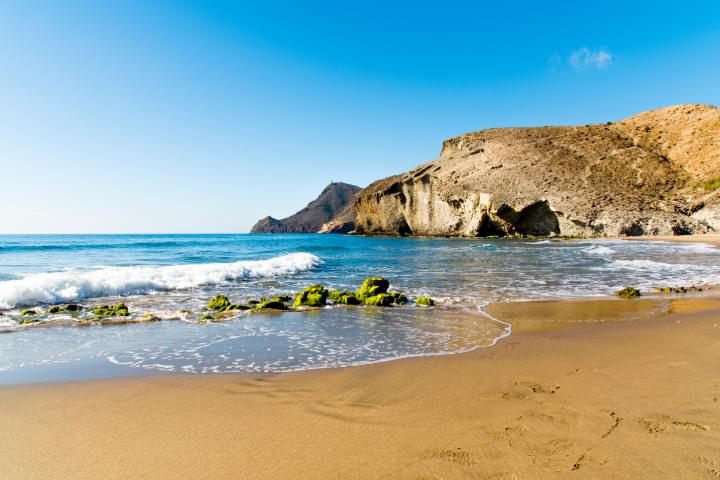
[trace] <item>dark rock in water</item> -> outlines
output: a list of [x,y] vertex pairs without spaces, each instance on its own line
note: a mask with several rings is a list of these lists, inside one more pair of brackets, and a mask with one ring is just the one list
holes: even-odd
[[76,304],[68,304],[63,307],[63,311],[70,312],[75,312],[80,311],[84,308],[80,305]]
[[707,105],[677,105],[639,114],[615,123],[569,127],[496,128],[466,134],[444,141],[439,158],[403,174],[376,181],[357,194],[355,231],[362,234],[378,234],[481,237],[494,236],[554,236],[585,237],[651,235],[677,235],[720,231],[720,108]]
[[57,314],[62,312],[63,311],[61,307],[56,305],[55,305],[48,308],[46,313],[49,314]]
[[632,287],[626,287],[616,292],[615,295],[621,298],[632,299],[630,298],[635,298],[641,296],[641,295],[640,291]]
[[389,286],[389,281],[382,277],[372,277],[364,280],[361,286],[356,293],[357,298],[362,302],[365,302],[367,298],[383,293],[387,293]]
[[306,288],[301,292],[296,295],[293,305],[295,307],[319,307],[325,305],[330,292],[321,285],[313,285]]
[[241,304],[232,304],[224,308],[224,311],[232,311],[237,310],[242,311],[251,309],[251,307],[247,305]]
[[32,309],[24,309],[20,311],[20,314],[24,316],[29,315],[36,315],[36,311]]
[[287,310],[288,308],[286,304],[282,302],[275,300],[267,300],[261,302],[254,307],[254,311],[258,311],[258,312],[266,310]]
[[251,229],[251,233],[316,233],[322,231],[322,233],[345,233],[353,230],[355,215],[354,202],[355,196],[360,189],[359,187],[340,182],[333,182],[324,189],[319,197],[311,202],[304,208],[292,216],[279,220],[269,216],[258,221]]
[[426,306],[434,306],[435,304],[434,300],[432,298],[428,297],[420,297],[416,299],[416,303],[417,305]]
[[215,317],[213,315],[209,314],[206,313],[199,317],[198,321],[202,322],[209,321],[214,321],[215,319]]
[[389,294],[393,296],[394,303],[397,304],[402,305],[407,304],[408,300],[406,296],[403,294],[399,292],[389,292]]

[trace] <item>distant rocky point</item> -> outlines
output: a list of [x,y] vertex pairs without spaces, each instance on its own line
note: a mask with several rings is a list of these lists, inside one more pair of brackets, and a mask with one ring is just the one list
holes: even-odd
[[279,220],[269,216],[258,221],[251,229],[251,233],[348,233],[354,230],[355,213],[354,202],[355,196],[362,188],[341,182],[332,182],[321,192],[320,196],[311,202],[303,209],[289,217]]
[[720,231],[720,109],[707,105],[678,105],[638,114],[619,122],[585,126],[489,129],[452,138],[443,143],[440,158],[402,174],[376,181],[356,196],[356,233],[375,234],[454,236],[565,236],[582,237],[648,235],[676,235]]

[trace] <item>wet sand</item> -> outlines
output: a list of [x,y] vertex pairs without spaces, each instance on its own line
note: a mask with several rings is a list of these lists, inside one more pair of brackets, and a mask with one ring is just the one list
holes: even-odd
[[[3,479],[191,478],[196,479],[285,478],[342,479],[503,478],[719,478],[720,462],[720,298],[679,298],[672,299],[526,303],[493,307],[494,315],[515,324],[514,334],[493,347],[453,356],[411,359],[353,368],[272,375],[167,376],[0,388],[0,471]],[[627,312],[643,315],[627,322]],[[577,318],[595,319],[595,323],[577,322]]]

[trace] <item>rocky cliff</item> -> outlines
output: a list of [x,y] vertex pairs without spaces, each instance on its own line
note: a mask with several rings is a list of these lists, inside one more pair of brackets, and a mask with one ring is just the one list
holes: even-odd
[[376,181],[357,195],[355,204],[357,210],[356,229],[357,233],[450,236],[561,235],[587,237],[606,236],[686,234],[720,230],[720,127],[720,108],[706,105],[679,105],[639,114],[619,122],[587,126],[489,129],[452,138],[443,143],[439,159],[422,165],[407,173]]
[[312,201],[304,208],[292,216],[279,220],[269,216],[258,221],[251,229],[251,233],[346,233],[354,229],[355,212],[354,203],[355,196],[361,189],[356,186],[340,182],[333,182],[322,191],[319,197]]

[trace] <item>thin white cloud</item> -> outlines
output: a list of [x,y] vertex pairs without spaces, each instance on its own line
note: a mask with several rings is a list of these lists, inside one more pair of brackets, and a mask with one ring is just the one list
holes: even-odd
[[604,70],[614,61],[615,57],[613,54],[606,49],[592,50],[586,47],[583,47],[572,52],[568,58],[569,63],[575,70],[585,70],[589,69]]

